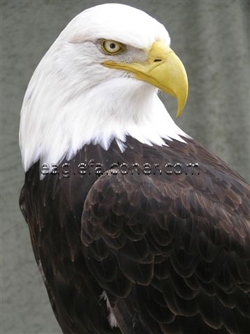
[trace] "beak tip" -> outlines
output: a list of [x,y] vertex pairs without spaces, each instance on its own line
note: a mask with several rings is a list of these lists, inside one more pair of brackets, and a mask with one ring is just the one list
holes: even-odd
[[179,111],[179,109],[176,113],[176,118],[179,118],[181,115],[182,111]]
[[176,114],[176,118],[179,118],[181,115],[186,105],[186,100],[188,99],[185,99],[185,102],[181,101],[181,103],[178,103],[178,108]]

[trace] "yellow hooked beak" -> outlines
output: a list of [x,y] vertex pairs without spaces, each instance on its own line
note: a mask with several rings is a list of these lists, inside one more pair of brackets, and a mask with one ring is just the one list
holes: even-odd
[[134,73],[135,78],[149,83],[172,96],[176,97],[178,102],[178,108],[176,117],[180,116],[186,103],[188,94],[188,81],[185,69],[181,61],[169,46],[162,42],[158,41],[153,44],[148,53],[148,57],[145,62],[119,63],[109,60],[105,61],[103,65],[109,68],[119,69]]

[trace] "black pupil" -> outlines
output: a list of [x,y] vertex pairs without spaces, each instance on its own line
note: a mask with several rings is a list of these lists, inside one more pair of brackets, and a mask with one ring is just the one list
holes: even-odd
[[115,43],[111,43],[110,46],[111,49],[115,49],[116,47]]

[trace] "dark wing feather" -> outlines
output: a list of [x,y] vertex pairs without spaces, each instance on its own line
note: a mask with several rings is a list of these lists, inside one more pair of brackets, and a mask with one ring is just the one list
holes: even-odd
[[161,334],[169,333],[248,333],[250,326],[250,238],[249,189],[239,178],[235,179],[222,172],[209,171],[201,177],[183,175],[167,177],[166,175],[122,174],[113,175],[112,169],[99,178],[94,184],[87,195],[82,216],[82,241],[85,247],[85,256],[90,271],[107,294],[115,315],[124,334],[141,333]]
[[[166,142],[166,147],[147,146],[127,136],[126,149],[122,154],[114,140],[107,152],[97,145],[86,145],[70,162],[70,178],[64,178],[62,174],[46,176],[42,181],[39,177],[39,162],[32,166],[25,176],[25,183],[20,196],[21,209],[28,223],[36,261],[41,272],[57,319],[65,334],[97,334],[120,333],[119,328],[111,328],[108,322],[108,312],[105,299],[99,299],[105,289],[120,327],[125,334],[195,333],[213,333],[217,327],[216,333],[244,333],[249,326],[249,259],[250,191],[244,180],[221,161],[192,140],[186,140],[187,144],[176,141]],[[146,162],[152,165],[179,162],[183,164],[198,160],[200,174],[167,175],[158,171],[146,177],[141,169],[133,173],[130,169],[128,175],[111,175],[112,171],[98,178],[93,169],[83,177],[78,174],[79,163],[101,163],[105,172],[114,163],[137,163],[141,166]]]

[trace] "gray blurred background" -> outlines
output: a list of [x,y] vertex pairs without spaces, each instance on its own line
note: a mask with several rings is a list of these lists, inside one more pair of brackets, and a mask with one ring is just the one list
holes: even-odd
[[[20,0],[4,0],[2,4],[3,22],[1,32],[3,40],[2,67],[3,100],[2,106],[2,138],[1,181],[2,185],[1,200],[3,212],[1,216],[3,224],[2,233],[3,241],[1,249],[2,299],[2,321],[1,334],[57,334],[61,333],[51,309],[45,288],[35,263],[30,243],[27,226],[19,210],[18,199],[24,176],[21,164],[18,141],[19,114],[25,90],[36,65],[64,27],[75,15],[87,8],[105,2],[101,1],[73,0],[40,0],[36,1]],[[160,21],[167,27],[172,39],[172,47],[183,61],[189,77],[190,90],[188,103],[182,117],[176,121],[182,129],[219,156],[250,182],[250,54],[250,2],[246,0],[202,0],[124,1],[120,2],[142,9]],[[176,107],[175,102],[171,97],[161,96],[170,113],[174,118]]]

